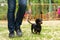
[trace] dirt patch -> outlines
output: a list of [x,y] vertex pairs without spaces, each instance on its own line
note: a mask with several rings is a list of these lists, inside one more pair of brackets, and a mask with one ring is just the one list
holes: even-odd
[[[48,26],[60,26],[60,20],[56,20],[54,21],[43,21],[43,24],[41,25]],[[1,20],[0,23],[0,27],[7,27],[7,21],[3,20]],[[27,21],[23,21],[22,24],[28,24],[28,22]],[[33,23],[34,23],[34,21],[30,21]]]

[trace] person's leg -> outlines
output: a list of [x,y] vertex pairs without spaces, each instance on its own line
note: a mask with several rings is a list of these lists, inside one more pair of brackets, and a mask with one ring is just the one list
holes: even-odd
[[14,34],[14,25],[15,17],[14,16],[16,4],[16,0],[8,0],[8,11],[7,16],[8,20],[8,24],[9,36],[13,36],[11,35]]
[[[19,5],[18,12],[17,12],[15,24],[16,24],[15,29],[16,31],[19,30],[21,34],[20,24],[21,26],[23,18],[23,17],[26,10],[27,4],[27,0],[19,0]],[[17,34],[19,34],[18,31]]]

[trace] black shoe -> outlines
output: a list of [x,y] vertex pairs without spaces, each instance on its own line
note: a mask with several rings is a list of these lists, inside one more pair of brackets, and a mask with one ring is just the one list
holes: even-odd
[[22,36],[22,31],[21,30],[17,30],[16,32],[17,36]]
[[9,37],[12,38],[15,36],[14,33],[9,33]]

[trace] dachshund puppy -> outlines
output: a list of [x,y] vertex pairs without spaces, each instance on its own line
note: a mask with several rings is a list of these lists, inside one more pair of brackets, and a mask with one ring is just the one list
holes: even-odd
[[38,18],[38,19],[35,20],[35,23],[31,23],[28,19],[28,21],[31,25],[31,32],[36,34],[40,34],[41,30],[41,28],[42,20]]

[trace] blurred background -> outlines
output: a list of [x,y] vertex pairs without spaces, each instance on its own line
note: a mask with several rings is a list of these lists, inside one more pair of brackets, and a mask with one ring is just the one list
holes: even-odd
[[[38,18],[42,18],[44,20],[60,20],[59,16],[58,18],[59,13],[58,15],[58,9],[60,6],[60,0],[27,0],[27,9],[25,15],[24,16],[24,20],[26,20],[28,15],[28,12],[27,11],[30,11],[31,15],[30,13],[30,19],[32,20]],[[0,20],[7,20],[7,11],[8,9],[7,0],[0,0]],[[18,0],[16,0],[16,10],[17,12],[18,4]]]
[[[23,22],[22,25],[21,25],[22,27],[21,28],[22,28],[22,32],[23,32],[23,37],[15,37],[15,38],[10,38],[8,37],[8,27],[7,26],[8,25],[8,22],[7,22],[7,11],[8,11],[8,4],[7,4],[7,0],[0,0],[0,40],[60,40],[60,0],[27,0],[27,8],[23,19],[24,20]],[[32,34],[31,31],[30,31],[31,29],[30,28],[32,28],[30,26],[32,26],[26,21],[28,17],[29,16],[30,20],[33,20],[31,21],[33,23],[36,18],[42,18],[43,21],[43,24],[42,24],[42,30],[40,35]],[[18,0],[16,0],[16,12],[15,13],[16,15],[17,9],[18,9]],[[30,13],[30,14],[29,13]],[[29,15],[30,15],[30,16]],[[27,35],[27,36],[26,36]]]

